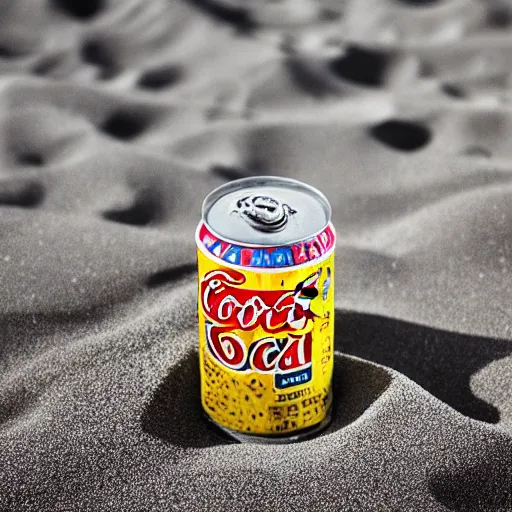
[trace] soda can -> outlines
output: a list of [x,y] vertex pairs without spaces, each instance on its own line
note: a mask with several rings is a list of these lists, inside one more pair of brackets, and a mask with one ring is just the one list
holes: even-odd
[[323,429],[330,422],[332,403],[334,308],[334,264],[335,232],[331,222],[331,208],[325,196],[314,188],[295,180],[277,177],[252,177],[229,182],[210,193],[203,202],[202,217],[196,232],[198,263],[198,282],[199,352],[202,408],[213,423],[238,441],[285,442],[300,440]]

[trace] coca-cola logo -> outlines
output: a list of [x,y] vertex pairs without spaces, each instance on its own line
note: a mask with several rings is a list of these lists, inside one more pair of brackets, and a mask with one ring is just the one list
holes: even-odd
[[281,389],[311,381],[312,349],[312,337],[311,332],[300,335],[289,334],[286,338],[277,339],[272,337],[262,338],[254,342],[247,348],[243,340],[233,332],[223,332],[222,328],[207,322],[206,326],[207,344],[210,352],[216,360],[226,367],[233,371],[246,373],[255,372],[266,374],[274,374],[274,384],[276,388]]
[[311,301],[319,294],[318,285],[321,269],[310,275],[305,280],[298,283],[294,290],[253,290],[242,287],[246,280],[245,276],[240,272],[229,269],[211,271],[206,274],[201,283],[200,289],[202,308],[207,319],[219,326],[248,331],[261,327],[268,333],[290,332],[306,328],[308,322],[316,316],[310,309]]
[[[206,317],[206,338],[209,351],[216,360],[228,369],[238,372],[274,373],[274,385],[276,389],[283,389],[310,381],[312,377],[312,336],[310,331],[304,332],[316,315],[311,310],[311,303],[319,294],[318,286],[321,270],[314,272],[301,282],[292,290],[258,290],[243,288],[247,278],[242,273],[231,269],[209,271],[201,281],[200,296],[203,311]],[[260,327],[269,334],[288,333],[283,336],[267,336],[254,341],[248,346],[233,330],[250,331]]]
[[278,339],[271,337],[262,338],[254,342],[247,348],[243,340],[234,333],[224,331],[220,328],[208,323],[206,325],[208,347],[216,359],[231,370],[243,372],[254,371],[261,373],[285,372],[310,365],[311,361],[311,333],[296,335],[291,334],[284,338]]

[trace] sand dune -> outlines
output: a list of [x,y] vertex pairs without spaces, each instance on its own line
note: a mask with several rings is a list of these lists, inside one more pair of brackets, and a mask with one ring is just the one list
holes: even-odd
[[[263,2],[235,0],[114,0],[37,2],[0,0],[0,328],[0,510],[189,510],[512,511],[512,344],[511,273],[512,121],[510,82],[512,8],[506,2],[393,0]],[[199,405],[194,231],[205,194],[230,179],[260,174],[294,177],[318,187],[330,198],[337,233],[335,403],[333,423],[321,436],[291,445],[234,444],[207,428]]]

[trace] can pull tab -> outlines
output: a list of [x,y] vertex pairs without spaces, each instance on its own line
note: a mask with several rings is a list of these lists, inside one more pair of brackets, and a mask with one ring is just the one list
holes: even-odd
[[288,217],[296,213],[291,207],[271,197],[259,195],[246,196],[238,200],[234,212],[239,215],[252,227],[260,231],[269,232],[274,232],[281,231],[286,225],[288,221]]

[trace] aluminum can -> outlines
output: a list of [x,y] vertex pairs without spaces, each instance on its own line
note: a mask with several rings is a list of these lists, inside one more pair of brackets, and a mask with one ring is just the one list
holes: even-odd
[[334,308],[334,264],[335,232],[331,222],[331,208],[325,196],[311,186],[286,178],[263,176],[231,181],[211,192],[203,203],[202,219],[197,227],[199,347],[202,407],[210,420],[237,441],[288,442],[302,439],[324,428],[330,422],[332,403]]

